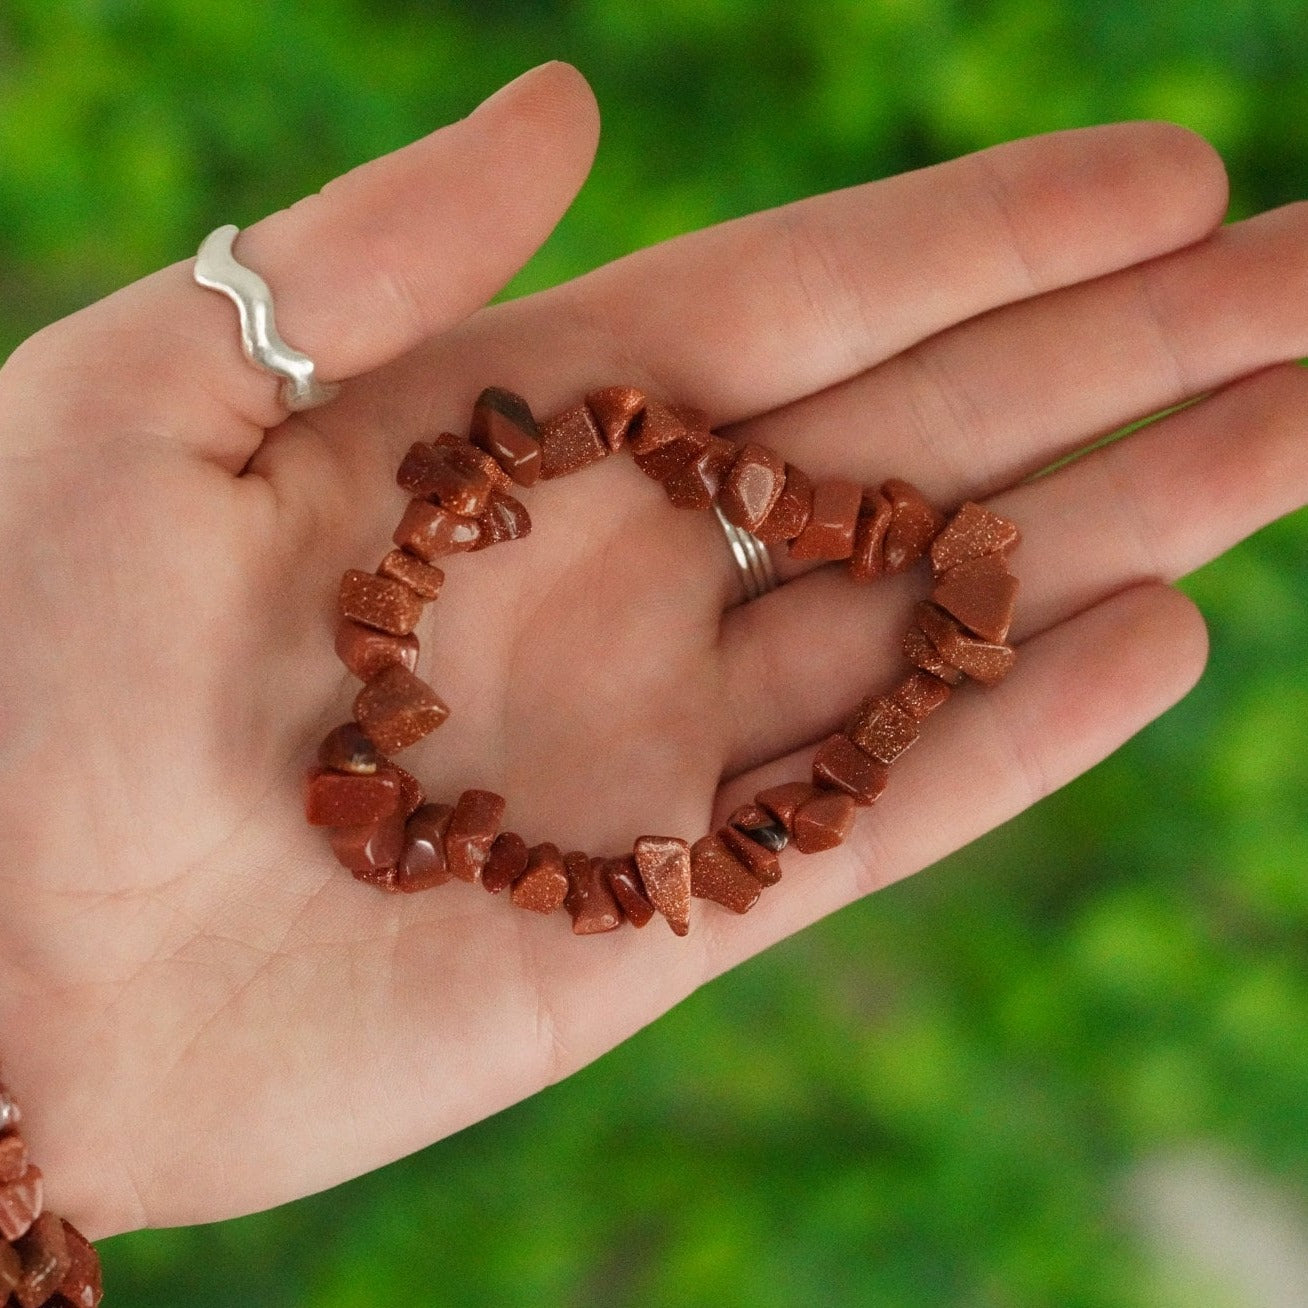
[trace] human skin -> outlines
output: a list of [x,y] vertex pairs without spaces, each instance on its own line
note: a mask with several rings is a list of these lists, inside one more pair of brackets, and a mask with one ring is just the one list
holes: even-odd
[[[189,260],[155,274],[33,336],[0,370],[0,1049],[51,1204],[95,1238],[132,1228],[218,1220],[296,1198],[386,1163],[522,1098],[594,1059],[714,976],[861,895],[924,868],[1099,761],[1187,691],[1207,654],[1202,617],[1169,583],[1308,498],[1308,375],[1288,361],[1308,353],[1308,210],[1295,205],[1223,228],[1225,172],[1207,143],[1167,123],[1124,124],[1048,135],[740,219],[641,251],[548,292],[483,308],[547,235],[586,177],[598,136],[598,109],[580,74],[557,62],[532,71],[470,116],[242,232],[236,252],[274,286],[282,334],[345,387],[328,407],[287,417],[273,381],[242,359],[231,304],[193,285]],[[705,409],[716,429],[773,446],[813,475],[912,479],[939,505],[982,497],[1021,525],[1018,668],[997,690],[964,689],[935,717],[841,849],[809,857],[783,853],[784,880],[744,919],[700,902],[685,940],[660,923],[589,939],[465,885],[394,898],[352,881],[302,815],[301,775],[324,731],[347,718],[355,685],[332,654],[334,590],[342,570],[378,559],[404,504],[393,471],[412,439],[465,427],[473,398],[488,383],[522,392],[540,415],[615,382]],[[420,670],[454,710],[440,731],[400,757],[436,797],[481,785],[508,796],[507,822],[530,840],[613,853],[646,831],[697,837],[764,784],[806,777],[813,746],[861,695],[898,675],[897,641],[923,577],[856,587],[839,567],[781,561],[783,587],[737,608],[735,567],[712,515],[679,513],[624,458],[526,492],[534,526],[527,539],[449,562],[445,590],[423,620]],[[1027,475],[1132,419],[1203,394],[1198,402],[1034,482]]]

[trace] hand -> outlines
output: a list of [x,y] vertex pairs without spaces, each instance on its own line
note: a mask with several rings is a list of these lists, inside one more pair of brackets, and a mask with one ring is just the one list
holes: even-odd
[[[1168,583],[1306,498],[1308,375],[1286,363],[1308,350],[1301,294],[1308,222],[1298,206],[1219,230],[1226,194],[1220,161],[1182,129],[1141,123],[1050,135],[744,218],[642,251],[542,295],[480,308],[547,235],[586,175],[598,131],[594,103],[576,71],[558,63],[535,70],[465,119],[243,232],[237,252],[275,287],[282,334],[346,387],[330,406],[287,418],[271,380],[241,358],[232,305],[192,284],[188,260],[38,333],[0,371],[0,609],[0,1049],[53,1205],[95,1237],[135,1227],[215,1220],[285,1201],[375,1167],[530,1094],[608,1049],[714,975],[860,895],[936,861],[1098,761],[1187,690],[1205,660],[1203,622]],[[841,850],[783,858],[785,877],[745,919],[697,902],[690,937],[678,940],[660,923],[590,939],[462,884],[390,898],[350,879],[301,813],[301,775],[324,731],[347,717],[355,686],[332,655],[335,588],[345,567],[374,565],[404,504],[393,471],[411,440],[466,425],[473,397],[488,383],[521,391],[541,415],[614,382],[707,409],[716,428],[771,444],[815,475],[910,478],[940,505],[986,496],[1022,527],[1018,670],[994,692],[963,691],[930,725]],[[454,709],[450,722],[401,758],[437,798],[480,785],[508,796],[507,823],[530,840],[614,853],[646,831],[697,837],[762,785],[806,777],[813,743],[901,667],[896,644],[922,576],[859,588],[837,567],[786,566],[788,585],[725,614],[738,580],[716,521],[670,509],[661,491],[621,457],[526,494],[535,527],[528,539],[450,562],[445,590],[424,621],[421,672]],[[1037,481],[1027,475],[1133,418],[1211,391],[1205,399]]]

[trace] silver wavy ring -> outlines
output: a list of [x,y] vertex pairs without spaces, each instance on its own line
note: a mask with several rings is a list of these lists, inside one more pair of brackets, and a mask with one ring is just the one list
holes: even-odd
[[277,331],[271,290],[257,273],[238,262],[231,251],[240,228],[230,224],[217,228],[201,243],[195,260],[194,277],[199,285],[222,293],[235,303],[239,313],[242,345],[247,358],[258,367],[283,379],[279,393],[282,404],[289,410],[298,411],[322,405],[334,396],[340,388],[335,384],[320,383],[316,378],[313,360],[286,344]]
[[730,522],[715,501],[713,507],[722,526],[735,561],[739,569],[745,591],[744,602],[751,601],[777,588],[779,584],[770,552],[766,544],[754,535]]

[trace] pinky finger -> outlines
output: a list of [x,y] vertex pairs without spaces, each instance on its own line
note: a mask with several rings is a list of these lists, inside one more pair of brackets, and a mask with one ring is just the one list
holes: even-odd
[[[926,725],[921,741],[895,764],[888,789],[873,808],[860,810],[851,836],[840,849],[816,856],[782,853],[786,894],[766,893],[745,922],[705,909],[701,929],[714,934],[705,951],[710,977],[857,898],[924,868],[1011,818],[1099,762],[1187,693],[1201,674],[1207,655],[1207,633],[1199,610],[1178,591],[1153,582],[1126,590],[1023,644],[1014,673],[993,691],[964,688]],[[806,777],[814,749],[810,746],[732,779],[720,792],[715,808],[716,823],[763,787]]]

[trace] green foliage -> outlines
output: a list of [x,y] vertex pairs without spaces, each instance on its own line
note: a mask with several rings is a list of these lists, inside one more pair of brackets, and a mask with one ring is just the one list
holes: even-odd
[[[1276,526],[1188,583],[1212,623],[1213,668],[1192,697],[1091,775],[940,868],[855,906],[716,983],[581,1075],[428,1151],[325,1195],[219,1227],[124,1236],[105,1249],[116,1302],[142,1305],[258,1303],[344,1308],[376,1304],[929,1305],[1143,1308],[1171,1295],[1116,1199],[1129,1162],[1167,1144],[1212,1140],[1289,1179],[1307,1175],[1308,831],[1302,560],[1308,537],[1302,518]],[[245,223],[455,116],[527,66],[557,56],[578,63],[598,92],[606,133],[592,179],[570,215],[508,293],[537,288],[679,231],[1043,129],[1136,116],[1172,117],[1208,134],[1229,161],[1237,215],[1295,198],[1308,180],[1308,64],[1298,0],[1185,0],[1142,8],[1132,0],[794,0],[782,7],[727,0],[424,3],[419,0],[224,0],[8,0],[0,16],[0,262],[6,350],[42,323],[193,249],[218,221]]]

